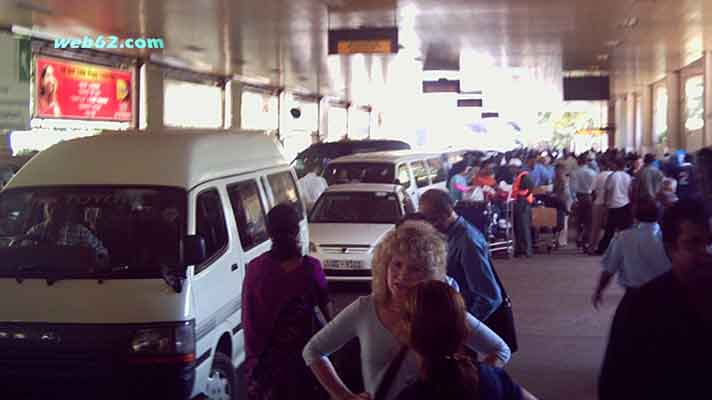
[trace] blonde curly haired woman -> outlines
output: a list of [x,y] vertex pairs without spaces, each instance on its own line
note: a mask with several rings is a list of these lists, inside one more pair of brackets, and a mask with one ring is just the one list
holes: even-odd
[[[373,271],[372,294],[361,297],[345,309],[309,341],[303,352],[304,359],[324,387],[334,399],[341,400],[369,399],[374,395],[392,362],[408,343],[408,335],[404,318],[404,311],[411,289],[420,283],[430,280],[446,281],[446,245],[440,234],[428,223],[417,221],[408,221],[389,233],[377,246],[372,265]],[[346,387],[336,372],[328,357],[356,336],[359,340],[361,349],[361,359],[365,393],[355,394]],[[508,361],[511,354],[510,350],[503,340],[473,316],[467,314],[466,322],[471,333],[467,339],[467,346],[483,355],[486,363],[502,365]],[[384,397],[389,400],[394,399],[400,391],[418,378],[418,369],[415,355],[408,350]]]

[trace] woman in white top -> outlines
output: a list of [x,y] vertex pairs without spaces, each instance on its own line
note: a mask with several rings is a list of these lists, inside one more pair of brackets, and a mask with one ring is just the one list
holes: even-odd
[[589,254],[595,255],[593,249],[597,248],[599,240],[601,236],[601,231],[604,226],[604,219],[606,212],[607,205],[606,207],[605,197],[606,191],[605,186],[608,179],[612,172],[609,163],[605,160],[600,160],[599,165],[601,171],[594,180],[594,200],[592,212],[592,218],[591,233],[589,236]]
[[[408,337],[403,313],[410,289],[422,281],[446,279],[446,245],[436,230],[426,222],[408,221],[389,233],[377,246],[373,261],[372,294],[358,299],[346,308],[310,340],[303,352],[304,359],[332,398],[340,400],[369,398],[374,395],[391,362],[406,344]],[[470,331],[467,346],[482,354],[486,363],[499,367],[507,362],[511,354],[510,350],[503,340],[476,318],[468,314],[466,322]],[[355,337],[360,341],[362,371],[366,393],[356,394],[348,389],[337,374],[328,357]],[[418,369],[415,355],[409,351],[393,380],[385,399],[393,400],[400,391],[418,378]]]

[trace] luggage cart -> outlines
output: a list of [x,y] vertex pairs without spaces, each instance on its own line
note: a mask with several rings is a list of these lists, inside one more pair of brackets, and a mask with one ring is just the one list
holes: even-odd
[[469,201],[459,201],[455,208],[457,213],[483,233],[489,244],[491,255],[503,255],[509,258],[513,257],[514,249],[512,226],[513,207],[511,201],[502,202],[497,204],[491,202]]
[[539,248],[544,245],[547,253],[551,253],[555,249],[559,248],[558,240],[561,229],[557,220],[558,208],[547,207],[540,203],[532,208],[532,244],[533,248]]

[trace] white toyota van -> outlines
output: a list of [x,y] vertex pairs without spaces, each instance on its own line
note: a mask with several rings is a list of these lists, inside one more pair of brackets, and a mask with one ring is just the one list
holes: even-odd
[[[262,133],[233,133],[169,134],[131,133],[101,135],[58,144],[32,158],[0,193],[0,391],[50,390],[54,398],[77,398],[72,395],[99,389],[97,399],[119,394],[124,398],[148,397],[160,399],[235,398],[235,369],[245,359],[241,317],[241,293],[246,264],[270,248],[264,215],[277,203],[290,202],[305,216],[295,177],[276,142]],[[302,242],[308,251],[307,218],[302,219]]]

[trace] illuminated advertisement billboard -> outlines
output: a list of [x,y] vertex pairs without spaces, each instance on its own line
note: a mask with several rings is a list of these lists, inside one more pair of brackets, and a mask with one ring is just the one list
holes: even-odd
[[120,69],[38,56],[36,68],[35,116],[41,118],[54,118],[117,121],[128,122],[132,120],[133,104],[132,82],[133,74],[131,69]]

